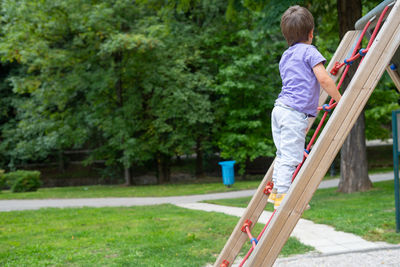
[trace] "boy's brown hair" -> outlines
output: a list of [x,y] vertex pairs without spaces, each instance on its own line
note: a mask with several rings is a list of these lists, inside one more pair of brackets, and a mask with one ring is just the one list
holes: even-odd
[[298,42],[303,42],[308,40],[308,36],[310,32],[314,29],[314,19],[310,11],[303,7],[297,6],[292,6],[287,9],[282,16],[281,21],[281,30],[289,46],[291,46]]

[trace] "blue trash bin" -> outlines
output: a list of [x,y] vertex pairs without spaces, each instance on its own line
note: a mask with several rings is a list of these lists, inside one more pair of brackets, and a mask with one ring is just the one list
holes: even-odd
[[233,184],[234,184],[234,167],[235,161],[223,161],[218,163],[220,166],[221,164],[222,170],[223,184],[229,187],[230,186]]

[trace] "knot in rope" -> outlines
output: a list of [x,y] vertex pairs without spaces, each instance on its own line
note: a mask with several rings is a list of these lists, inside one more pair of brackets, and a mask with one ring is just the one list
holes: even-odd
[[257,238],[254,238],[254,237],[250,240],[250,244],[251,243],[254,241],[257,246],[258,242]]
[[368,50],[367,49],[363,49],[363,48],[359,50],[359,54],[363,57],[367,54]]
[[326,112],[331,112],[331,108],[329,104],[324,104],[323,106],[322,104],[322,109]]
[[335,62],[334,66],[330,72],[332,75],[337,75],[337,73],[341,67],[342,66],[340,62]]
[[345,59],[344,62],[346,65],[350,65],[353,64],[353,61],[348,61],[348,59]]
[[264,190],[264,194],[270,195],[268,194],[270,194],[272,190],[274,185],[272,181],[269,181],[266,185]]

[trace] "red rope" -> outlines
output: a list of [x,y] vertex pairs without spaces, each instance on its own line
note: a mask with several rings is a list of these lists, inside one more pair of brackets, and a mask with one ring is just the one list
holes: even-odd
[[252,244],[253,248],[255,248],[256,244],[256,239],[255,241],[252,235],[250,229],[251,224],[252,226],[252,221],[250,220],[245,220],[244,224],[241,229],[242,232],[246,232]]
[[389,8],[389,4],[388,6],[386,6],[382,12],[372,35],[367,46],[367,48],[368,50],[371,46],[376,36],[381,24],[386,13]]
[[[257,238],[259,241],[265,231],[267,227],[272,219],[276,211],[275,209],[268,221],[265,225],[263,229],[258,236]],[[255,247],[254,245],[254,247],[252,246],[247,253],[241,262],[239,266],[240,267],[242,267],[246,261],[253,251]]]
[[[351,62],[358,58],[360,55],[361,54],[356,54],[358,49],[361,47],[361,43],[364,36],[367,30],[371,23],[371,20],[369,20],[365,26],[362,32],[352,53],[352,55],[347,61]],[[334,68],[337,70],[344,66],[345,64],[346,63],[341,63],[337,65],[336,64]],[[336,75],[335,73],[334,75]]]

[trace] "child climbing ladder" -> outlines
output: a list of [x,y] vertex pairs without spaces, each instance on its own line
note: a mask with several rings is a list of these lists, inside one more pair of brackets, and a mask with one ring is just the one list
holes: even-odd
[[[383,12],[387,12],[381,18],[381,22],[386,21],[381,28],[376,26],[378,22],[374,22],[374,26],[380,30],[376,37],[372,39],[367,51],[361,50],[360,56],[365,53],[364,59],[331,117],[299,172],[280,208],[274,212],[270,222],[259,237],[257,242],[253,239],[252,253],[248,254],[249,258],[246,262],[246,266],[272,266],[293,229],[340,148],[373,91],[384,71],[388,66],[400,43],[400,16],[399,1],[385,1],[373,11],[379,17]],[[216,261],[215,266],[230,266],[243,245],[247,240],[247,233],[257,221],[267,202],[267,198],[271,187],[266,186],[271,181],[272,166],[268,171],[241,219],[240,219],[227,243]],[[350,31],[344,37],[327,69],[331,69],[336,61],[343,62],[347,53],[352,50],[353,44],[358,42],[361,31]],[[399,82],[398,73],[392,70],[391,76],[397,86]],[[326,95],[321,91],[320,106],[326,99]],[[337,76],[341,74],[341,69],[336,68]],[[332,105],[327,105],[325,109],[331,109]],[[243,227],[246,221],[247,226]],[[354,53],[350,57],[349,62]]]

